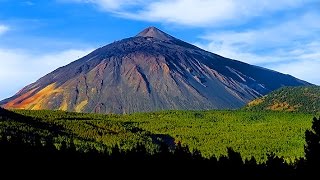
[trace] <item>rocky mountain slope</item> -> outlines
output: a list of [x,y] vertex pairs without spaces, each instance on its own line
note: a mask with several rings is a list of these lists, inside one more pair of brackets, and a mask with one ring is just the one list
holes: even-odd
[[27,109],[52,109],[82,112],[113,113],[128,113],[146,111],[153,111],[169,109],[232,109],[242,107],[248,102],[283,86],[293,86],[310,85],[308,83],[288,75],[223,57],[206,51],[173,37],[154,27],[150,27],[140,32],[137,36],[121,40],[102,47],[79,59],[46,75],[34,83],[27,86],[10,98],[0,102],[1,106],[6,108]]

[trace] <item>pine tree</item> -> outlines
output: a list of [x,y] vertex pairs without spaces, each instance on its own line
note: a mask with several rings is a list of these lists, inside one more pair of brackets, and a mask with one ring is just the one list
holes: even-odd
[[314,118],[312,124],[312,130],[307,130],[305,134],[306,143],[305,150],[305,155],[308,169],[309,168],[316,169],[320,170],[320,119]]

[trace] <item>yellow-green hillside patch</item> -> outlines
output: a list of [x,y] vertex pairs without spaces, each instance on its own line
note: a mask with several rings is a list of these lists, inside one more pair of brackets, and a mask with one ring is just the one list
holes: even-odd
[[302,112],[307,113],[320,114],[320,86],[302,86],[300,87],[285,87],[275,91],[261,98],[259,98],[248,103],[248,104],[245,108],[246,110],[261,111],[265,110],[280,111],[291,111]]

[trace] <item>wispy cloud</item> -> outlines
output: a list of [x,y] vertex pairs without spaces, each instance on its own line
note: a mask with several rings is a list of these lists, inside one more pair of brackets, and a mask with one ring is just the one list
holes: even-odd
[[103,9],[114,13],[125,18],[156,22],[163,22],[191,26],[216,26],[233,23],[243,23],[250,19],[268,14],[271,15],[272,13],[284,10],[293,9],[298,7],[302,4],[316,2],[316,0],[310,0],[306,1],[302,0],[280,0],[282,1],[274,0],[262,0],[258,1],[254,0],[153,0],[155,1],[147,0],[66,0],[64,1],[83,3],[89,3],[97,5]]
[[39,54],[32,53],[25,50],[17,49],[0,49],[0,60],[1,64],[0,69],[0,100],[13,95],[20,89],[26,85],[31,83],[35,81],[39,78],[59,67],[63,66],[87,54],[93,50],[91,49],[70,49],[60,52],[55,52]]
[[227,57],[270,68],[293,75],[299,78],[315,83],[320,84],[320,77],[314,74],[320,67],[320,55],[319,51],[320,47],[320,24],[316,22],[320,19],[320,14],[309,12],[299,17],[279,24],[269,25],[263,25],[256,29],[250,29],[235,31],[219,31],[207,34],[200,37],[206,42],[196,42],[195,44],[203,48],[221,55]]
[[137,7],[141,7],[141,5],[143,5],[149,2],[153,2],[150,0],[61,0],[59,1],[70,2],[83,3],[92,4],[96,5],[103,10],[108,11],[116,12],[123,11],[127,8]]
[[268,14],[287,8],[294,8],[299,6],[303,1],[299,0],[293,1],[285,0],[281,1],[271,0],[264,0],[260,1],[250,0],[179,0],[161,0],[153,3],[139,11],[131,13],[123,13],[124,17],[152,21],[173,23],[178,24],[192,26],[219,26],[227,24],[239,23],[243,23],[248,20],[264,14]]
[[32,6],[36,4],[32,1],[25,1],[22,3],[28,6]]
[[[271,25],[263,25],[256,29],[248,29],[236,31],[218,31],[201,36],[200,38],[208,42],[204,43],[195,43],[199,46],[227,57],[244,60],[250,63],[261,64],[279,62],[281,59],[285,61],[288,59],[283,59],[283,55],[287,55],[291,53],[294,57],[299,53],[313,53],[304,48],[307,48],[306,44],[318,41],[320,41],[320,33],[316,33],[320,31],[320,24],[316,22],[320,19],[320,14],[312,13],[308,13],[294,19],[270,26]],[[266,56],[268,54],[274,57],[271,62],[269,58],[263,59],[255,57],[257,56]],[[249,57],[251,53],[252,57]],[[282,56],[275,56],[280,55]]]
[[320,46],[320,42],[318,38],[318,41],[313,41],[315,42],[305,44],[298,48],[292,51],[288,52],[289,53],[288,57],[285,57],[289,60],[288,61],[283,63],[277,63],[271,64],[270,63],[269,68],[285,73],[295,76],[313,83],[320,85],[320,78],[319,74],[320,64],[320,51],[319,53]]
[[8,30],[9,32],[9,27],[4,25],[1,25],[0,23],[0,35],[1,35],[7,32]]
[[320,51],[319,53],[320,46],[319,41],[316,41],[305,44],[300,44],[299,46],[293,47],[293,50],[289,50],[286,48],[279,49],[271,52],[261,54],[253,51],[247,51],[242,48],[235,46],[221,45],[216,46],[214,43],[204,44],[198,44],[196,43],[194,44],[210,51],[226,57],[238,60],[272,69],[280,72],[292,75],[296,77],[318,85],[320,85],[320,76],[317,75],[319,71],[320,67]]

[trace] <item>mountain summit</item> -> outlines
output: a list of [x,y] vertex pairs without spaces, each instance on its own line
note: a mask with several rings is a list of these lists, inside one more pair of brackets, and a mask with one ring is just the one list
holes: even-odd
[[19,91],[16,95],[0,102],[1,106],[6,108],[29,109],[50,109],[83,112],[114,113],[126,113],[175,109],[232,109],[241,107],[250,101],[283,86],[290,86],[309,85],[309,83],[284,74],[238,61],[225,58],[206,51],[173,37],[154,27],[149,27],[136,36],[118,41],[102,47],[75,61],[50,73]]
[[136,37],[151,37],[157,39],[157,40],[166,41],[174,40],[175,38],[164,32],[155,27],[149,27],[143,30],[143,31],[136,35]]

